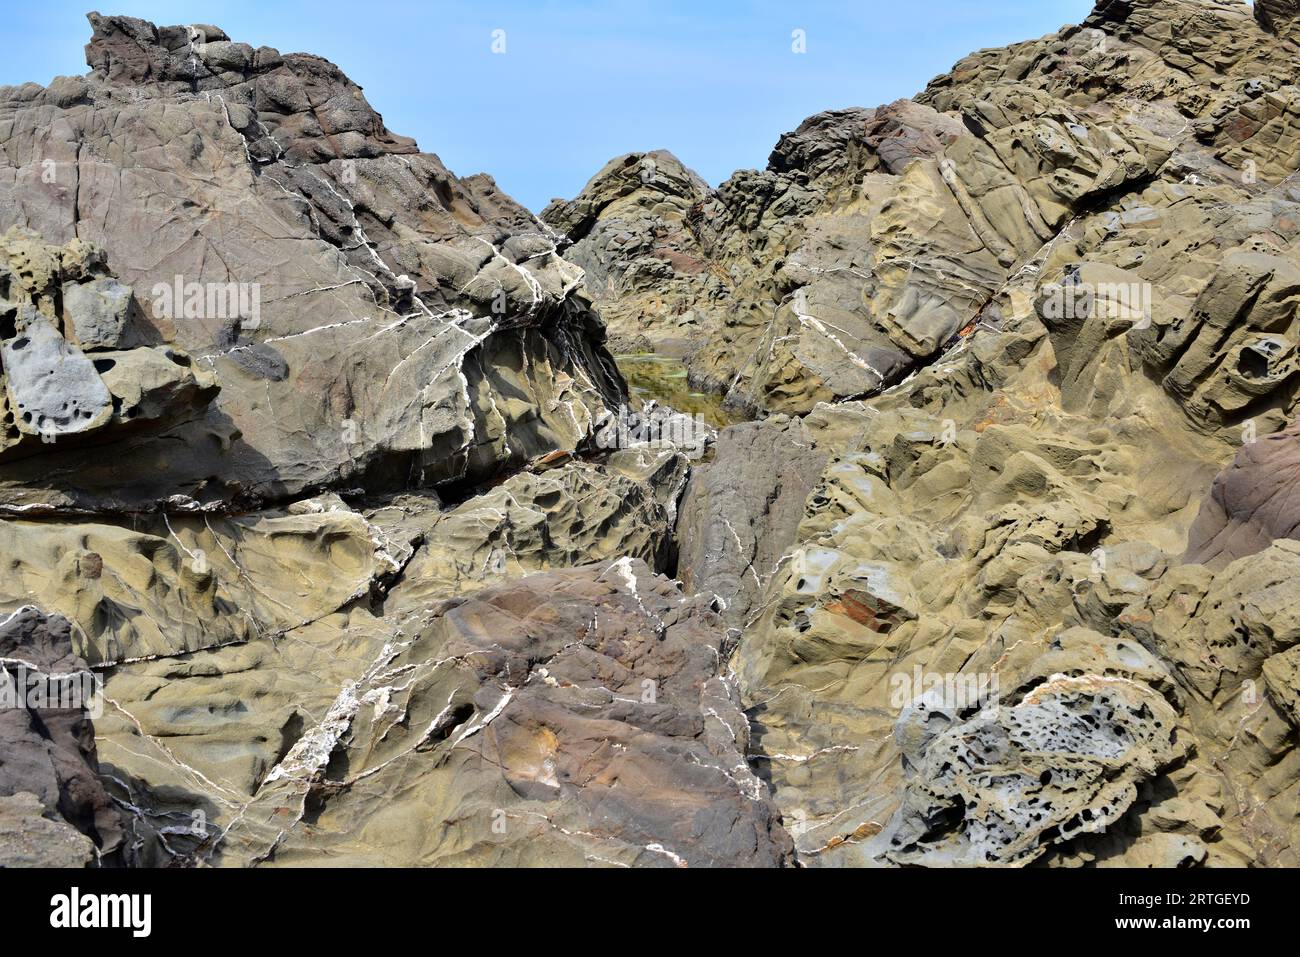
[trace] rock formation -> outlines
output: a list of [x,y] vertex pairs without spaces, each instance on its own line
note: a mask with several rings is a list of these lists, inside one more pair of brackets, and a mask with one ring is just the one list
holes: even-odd
[[83,660],[74,653],[69,621],[25,605],[8,614],[0,624],[0,735],[6,746],[0,764],[0,860],[4,866],[79,866],[129,857],[124,816],[106,791],[97,760],[91,714],[102,707],[102,690]]
[[[767,166],[711,187],[665,150],[623,155],[536,218],[479,175],[462,179],[386,127],[355,84],[323,59],[239,44],[211,25],[169,27],[92,13],[87,76],[0,89],[0,559],[0,666],[103,682],[99,705],[18,701],[0,713],[1,863],[166,865],[967,866],[1278,866],[1299,864],[1300,514],[1295,514],[1300,331],[1300,56],[1293,3],[1223,0],[1101,0],[1082,25],[964,59],[911,100],[813,115],[777,142]],[[671,355],[744,422],[668,440],[696,422],[661,406],[634,407],[611,351]]]
[[1101,1],[1085,22],[1038,40],[970,55],[910,102],[818,114],[781,139],[764,171],[742,171],[712,190],[660,153],[616,159],[571,202],[553,204],[543,216],[566,237],[566,253],[609,279],[590,287],[612,333],[684,355],[693,380],[762,420],[724,430],[711,460],[692,471],[678,527],[679,575],[690,587],[722,596],[742,634],[733,663],[752,726],[751,762],[771,788],[802,865],[1281,865],[1296,864],[1293,636],[1284,597],[1292,588],[1298,282],[1295,79],[1292,5],[1208,0]]
[[[481,176],[459,181],[433,156],[389,132],[355,85],[326,60],[233,42],[217,27],[155,27],[145,21],[92,14],[87,76],[6,89],[0,100],[7,171],[0,183],[0,222],[20,224],[50,243],[92,244],[105,251],[117,279],[134,290],[145,327],[159,340],[186,351],[195,367],[219,380],[221,388],[205,414],[166,429],[166,456],[153,435],[129,439],[120,458],[154,458],[157,467],[146,484],[108,462],[56,446],[35,466],[1,482],[0,504],[150,509],[158,500],[179,494],[202,504],[283,502],[324,488],[350,485],[395,490],[412,483],[475,482],[549,452],[579,448],[620,399],[621,380],[601,345],[602,329],[580,288],[581,272],[557,256],[548,229]],[[110,298],[76,297],[91,330]]]

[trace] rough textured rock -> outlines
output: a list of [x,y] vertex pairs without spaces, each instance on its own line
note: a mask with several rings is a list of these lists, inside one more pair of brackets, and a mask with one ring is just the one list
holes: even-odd
[[[903,378],[975,320],[998,286],[1040,249],[1071,214],[1101,194],[1150,175],[1168,157],[1169,145],[1135,125],[1097,126],[1060,105],[1036,121],[969,136],[959,119],[906,100],[875,110],[845,110],[817,115],[780,141],[763,173],[740,172],[711,195],[701,196],[697,180],[672,159],[671,176],[658,177],[660,153],[616,159],[571,204],[554,204],[542,216],[577,242],[574,255],[610,278],[597,302],[612,316],[631,310],[652,324],[643,335],[652,345],[666,325],[695,326],[691,372],[698,382],[724,391],[739,406],[805,413],[818,401],[870,394]],[[703,276],[701,281],[681,281],[678,273]],[[684,228],[679,207],[691,200]],[[667,259],[671,266],[650,268],[654,259]],[[647,287],[657,308],[646,310]]]
[[1082,833],[1101,832],[1121,818],[1137,797],[1137,785],[1171,765],[1182,754],[1176,740],[1176,711],[1153,690],[1127,678],[1086,675],[1078,677],[1059,676],[1034,688],[1012,707],[991,707],[962,722],[940,711],[920,709],[900,718],[899,738],[905,743],[904,759],[914,770],[901,807],[886,833],[891,861],[939,866],[997,865],[1028,862],[1042,853],[1048,843],[1068,841]]
[[1266,30],[1288,38],[1293,38],[1297,23],[1300,18],[1300,7],[1292,0],[1256,0],[1253,4],[1256,19]]
[[[877,392],[898,381],[983,320],[1002,283],[1035,263],[1070,221],[1150,180],[1165,166],[1171,183],[1274,182],[1292,171],[1288,101],[1295,48],[1267,40],[1242,4],[1147,0],[1137,3],[1102,3],[1084,25],[1006,50],[981,51],[933,82],[918,101],[818,114],[781,140],[764,172],[741,171],[712,194],[701,195],[693,176],[672,161],[671,174],[636,184],[637,154],[614,161],[570,204],[553,204],[543,216],[570,235],[577,256],[617,281],[594,286],[599,304],[625,327],[655,345],[676,325],[692,344],[692,376],[743,406],[804,413],[817,402]],[[655,245],[629,239],[648,230],[673,248],[690,249],[693,271],[727,277],[716,282],[684,283],[675,271],[646,272]],[[1261,20],[1280,23],[1295,16],[1285,4],[1256,8]],[[683,229],[665,211],[691,201]],[[660,319],[645,304],[661,297]],[[1132,222],[1143,212],[1114,210]]]
[[[162,535],[89,524],[69,529],[81,547],[57,563],[37,551],[67,547],[34,537],[20,549],[33,554],[31,565],[67,568],[66,585],[44,586],[83,614],[90,645],[113,664],[106,676],[111,705],[100,724],[101,750],[118,799],[138,813],[149,862],[224,861],[235,839],[225,833],[250,803],[269,800],[294,748],[316,747],[336,731],[334,708],[362,683],[394,673],[372,668],[425,629],[436,607],[448,597],[506,584],[521,575],[608,555],[607,563],[636,554],[660,563],[668,561],[674,506],[684,480],[684,459],[671,450],[637,447],[612,453],[605,464],[572,462],[518,475],[455,506],[426,495],[402,494],[358,514],[333,495],[294,504],[288,514],[268,512],[237,519],[214,516],[172,516],[159,523]],[[34,522],[10,534],[47,536]],[[654,680],[670,675],[680,660],[672,655]],[[710,675],[722,674],[723,657],[710,655]],[[355,864],[366,860],[360,844],[347,852]],[[731,636],[719,623],[717,651]]]
[[[447,599],[530,573],[605,561],[618,584],[642,578],[658,597],[633,593],[622,632],[608,636],[609,667],[665,684],[661,704],[627,724],[631,774],[648,774],[662,790],[629,800],[607,857],[674,862],[677,846],[692,863],[776,864],[789,859],[789,842],[744,760],[746,727],[725,677],[725,653],[734,637],[703,603],[688,599],[632,557],[666,569],[688,460],[670,446],[650,444],[622,410],[627,395],[576,267],[559,256],[552,231],[480,175],[458,180],[432,155],[387,130],[354,83],[323,59],[237,44],[215,26],[159,27],[133,18],[90,15],[89,76],[0,89],[0,238],[0,346],[8,432],[0,449],[0,549],[9,569],[0,609],[40,602],[71,621],[71,643],[107,683],[96,785],[131,822],[133,860],[154,865],[252,859],[260,835],[236,826],[298,777],[297,763],[334,733],[336,701],[381,676],[371,666],[422,634]],[[23,863],[28,843],[48,834],[61,860],[84,862],[86,848],[15,796],[3,810]],[[579,709],[571,715],[573,759],[586,764],[602,723]],[[563,811],[591,815],[599,790],[578,782]],[[12,784],[50,803],[49,783],[27,768]],[[349,852],[358,864],[397,852],[359,843]],[[604,669],[587,677],[592,696],[616,682]],[[662,647],[659,625],[669,613],[684,620]],[[541,843],[521,840],[513,854],[541,853]],[[697,806],[697,827],[672,819]],[[443,823],[420,804],[431,835]],[[491,636],[467,632],[464,641],[491,644]]]
[[0,344],[0,362],[4,367],[9,406],[13,409],[17,430],[30,434],[55,437],[93,430],[105,424],[112,415],[112,404],[107,388],[90,360],[67,342],[48,320],[32,312],[18,318],[14,337]]
[[711,260],[695,225],[699,205],[710,195],[709,186],[667,151],[627,154],[610,161],[572,202],[555,201],[542,214],[542,220],[564,236],[566,258],[584,269],[586,287],[592,292],[611,331],[616,352],[652,351],[681,355],[711,327],[712,308],[730,292],[726,278]]
[[336,498],[299,501],[286,512],[257,513],[242,517],[177,516],[118,523],[92,521],[73,523],[15,520],[0,522],[0,548],[8,558],[9,573],[0,589],[0,603],[20,603],[27,595],[40,595],[50,608],[77,623],[76,650],[94,665],[176,654],[281,634],[307,624],[366,597],[399,571],[411,550],[393,542]]
[[101,859],[120,861],[125,853],[126,825],[100,779],[91,712],[98,708],[92,697],[101,693],[85,662],[73,651],[71,626],[67,620],[26,605],[9,614],[0,624],[0,743],[0,829],[6,866],[82,866]]
[[387,642],[268,771],[252,795],[206,791],[219,810],[220,845],[205,850],[214,864],[458,864],[680,866],[720,865],[771,866],[789,861],[790,847],[761,783],[744,761],[748,732],[732,680],[717,671],[732,636],[705,597],[688,598],[640,561],[621,560],[527,577],[436,605],[410,630]]
[[678,519],[678,574],[686,588],[715,595],[722,600],[724,617],[735,627],[743,626],[778,566],[788,557],[807,499],[822,472],[829,454],[825,447],[863,424],[852,409],[823,407],[804,419],[777,416],[758,422],[740,424],[722,432],[712,461],[696,467],[691,474]]
[[45,808],[36,796],[26,791],[14,795],[0,797],[0,867],[49,867],[66,868],[85,867],[95,859],[95,846],[89,838],[61,820],[55,821],[43,816]]
[[132,302],[132,290],[114,279],[96,279],[86,283],[67,283],[62,290],[66,324],[70,324],[71,340],[84,350],[115,349],[125,344],[129,315]]
[[[429,602],[534,572],[626,557],[642,560],[657,568],[666,567],[672,546],[673,512],[684,481],[685,465],[680,456],[669,451],[663,463],[652,463],[668,474],[654,484],[648,471],[626,473],[615,458],[607,466],[577,462],[539,473],[521,472],[493,489],[454,508],[421,518],[419,503],[396,503],[372,518],[380,523],[399,518],[392,510],[415,516],[417,534],[410,538],[420,546],[394,593],[393,606],[427,607]],[[662,497],[655,496],[656,487],[663,489]]]
[[[182,350],[222,388],[206,415],[155,436],[130,436],[110,461],[56,447],[42,450],[40,465],[0,473],[0,504],[150,509],[157,500],[180,494],[205,503],[281,500],[328,487],[385,490],[482,479],[541,455],[586,444],[624,390],[603,346],[603,330],[580,287],[581,271],[558,256],[549,230],[480,175],[460,181],[410,140],[391,134],[355,85],[327,60],[232,42],[216,27],[157,27],[139,19],[94,15],[87,53],[90,75],[0,90],[0,222],[24,226],[50,243],[96,243],[120,282],[132,287],[153,336]],[[141,457],[156,463],[147,484],[118,463]]]
[[[692,380],[769,419],[722,432],[713,459],[693,474],[679,527],[682,579],[735,602],[743,634],[733,663],[753,727],[752,762],[771,787],[802,864],[1095,866],[1276,865],[1294,861],[1294,663],[1287,611],[1293,430],[1296,409],[1297,222],[1294,80],[1300,52],[1289,40],[1290,4],[1129,0],[1099,3],[1087,21],[1041,39],[970,55],[911,102],[818,114],[781,140],[766,170],[741,173],[692,204],[685,231],[710,269],[728,277],[726,295],[668,278],[670,314],[706,316],[688,350]],[[607,276],[635,275],[644,254],[622,256],[617,238],[633,218],[654,232],[652,182],[613,197],[614,163],[572,203],[546,213]],[[614,282],[595,298],[652,346],[684,327],[655,321],[637,284]],[[1106,734],[1078,734],[1085,715],[1119,716]],[[816,434],[829,409],[856,428]],[[956,765],[976,742],[994,750]]]
[[[1102,0],[1082,25],[965,58],[911,101],[818,113],[779,140],[767,165],[711,188],[663,150],[617,157],[579,195],[532,218],[481,176],[460,179],[385,127],[354,84],[323,60],[239,45],[213,26],[167,27],[94,14],[88,77],[0,90],[0,229],[0,324],[7,432],[0,453],[0,614],[47,608],[65,650],[105,679],[96,749],[40,743],[20,721],[5,733],[36,758],[0,759],[0,820],[15,860],[93,861],[129,843],[130,863],[208,865],[1293,866],[1299,862],[1300,547],[1292,508],[1300,359],[1300,195],[1293,184],[1300,130],[1292,5],[1204,0]],[[629,405],[596,305],[619,347],[674,355],[743,422],[678,443],[655,435],[690,409]],[[31,375],[24,351],[58,360],[57,390]],[[206,282],[225,297],[224,315],[209,314]]]
[[137,326],[131,289],[104,273],[103,252],[76,238],[61,247],[46,245],[34,234],[14,226],[0,238],[0,361],[4,386],[4,430],[0,437],[0,462],[55,452],[59,445],[99,444],[143,431],[156,432],[178,422],[199,417],[218,390],[215,378],[193,368],[191,357],[167,345],[150,345]]
[[1216,477],[1191,529],[1186,557],[1188,561],[1219,568],[1234,560],[1261,552],[1275,540],[1300,538],[1300,431],[1293,425],[1286,429],[1245,444],[1230,465]]

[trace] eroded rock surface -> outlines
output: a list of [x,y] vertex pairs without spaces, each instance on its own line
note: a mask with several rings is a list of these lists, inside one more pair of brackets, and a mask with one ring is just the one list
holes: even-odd
[[6,866],[76,867],[103,860],[120,863],[131,858],[127,822],[105,788],[97,758],[92,712],[103,705],[95,698],[102,693],[86,664],[73,650],[71,624],[65,619],[26,605],[6,615],[0,626],[0,737],[5,745],[0,757],[0,854]]
[[[745,757],[749,732],[725,664],[736,637],[712,606],[657,575],[674,563],[673,527],[695,448],[680,450],[641,434],[576,265],[560,257],[553,232],[480,175],[462,179],[386,127],[355,85],[324,59],[238,44],[213,25],[169,27],[92,13],[87,76],[0,90],[0,344],[7,432],[0,443],[0,552],[9,567],[0,608],[46,607],[73,653],[105,680],[104,710],[95,723],[100,764],[78,727],[94,812],[130,823],[132,861],[151,865],[299,860],[779,865],[791,861],[790,842]],[[17,864],[44,840],[50,860],[81,864],[111,857],[122,839],[91,830],[81,809],[55,814],[59,779],[7,756],[3,818]],[[428,735],[399,742],[389,720],[424,709],[426,693],[447,709]],[[325,793],[347,823],[334,842],[314,842]],[[429,789],[410,805],[391,798],[411,775]],[[504,636],[482,618],[513,628],[515,649],[496,661]],[[474,771],[499,746],[497,784]],[[349,764],[364,784],[339,786],[334,777]],[[542,770],[531,766],[531,741],[548,750]],[[497,839],[498,807],[509,813],[509,838]],[[28,748],[16,724],[5,744]],[[300,813],[276,827],[292,799]]]
[[[931,866],[1292,866],[1299,863],[1300,543],[1295,538],[1300,267],[1296,18],[1291,4],[1192,0],[1102,0],[1079,27],[965,58],[911,101],[819,113],[779,140],[767,165],[711,188],[664,150],[622,156],[536,219],[480,176],[459,179],[386,126],[352,82],[320,58],[237,44],[214,26],[167,27],[93,14],[88,76],[0,90],[0,348],[7,418],[0,448],[0,612],[58,634],[59,654],[104,678],[104,713],[53,741],[19,721],[4,726],[25,764],[0,763],[0,820],[14,862],[52,861],[214,865]],[[753,419],[679,444],[652,436],[660,407],[631,409],[600,316],[617,348],[683,356],[693,380]]]
[[60,247],[44,243],[38,235],[14,225],[0,239],[0,373],[3,377],[3,433],[0,437],[0,462],[41,454],[47,456],[68,445],[102,444],[142,430],[157,432],[182,421],[201,417],[218,389],[215,377],[194,368],[190,356],[167,345],[149,345],[147,331],[140,328],[132,289],[105,273],[103,251],[77,238]]
[[[1292,557],[1296,396],[1297,230],[1294,12],[1290,4],[1129,0],[1099,3],[1085,22],[1040,39],[968,56],[911,102],[818,114],[781,140],[765,171],[744,171],[704,196],[674,185],[693,182],[688,172],[636,183],[631,159],[611,164],[572,204],[552,206],[546,216],[611,277],[641,275],[651,245],[620,255],[622,233],[665,237],[704,261],[698,275],[727,276],[726,295],[665,272],[669,317],[657,318],[634,281],[596,288],[597,302],[652,346],[695,327],[674,317],[705,316],[687,349],[694,381],[767,418],[722,432],[713,460],[693,474],[678,530],[681,578],[734,604],[743,634],[733,663],[753,727],[752,763],[768,782],[803,865],[1273,866],[1295,862],[1293,735],[1295,655],[1283,598]],[[692,201],[676,234],[669,217],[655,190]]]
[[1293,425],[1281,431],[1245,444],[1231,464],[1216,477],[1189,533],[1187,560],[1218,569],[1235,559],[1258,553],[1277,539],[1300,538],[1300,431]]
[[[221,389],[206,415],[155,436],[129,437],[110,462],[59,447],[43,450],[40,467],[6,469],[0,476],[0,504],[100,507],[109,502],[143,510],[172,494],[207,503],[262,503],[363,484],[374,491],[482,479],[542,455],[588,444],[603,418],[620,402],[624,385],[603,346],[603,329],[581,289],[581,271],[557,255],[551,231],[481,175],[457,180],[435,157],[389,131],[356,86],[327,60],[234,42],[216,27],[158,27],[135,18],[93,15],[87,77],[60,77],[46,89],[32,84],[1,90],[0,223],[21,225],[51,243],[92,243],[104,250],[115,277],[135,291],[145,329],[189,356]],[[70,298],[70,335],[85,351],[113,348],[120,295],[103,285]],[[133,369],[149,396],[162,388],[157,367]],[[155,473],[145,483],[123,459],[150,460]],[[83,401],[82,417],[100,415],[101,389]],[[94,361],[126,363],[113,351]]]
[[[70,614],[79,614],[89,656],[105,668],[109,706],[98,726],[105,769],[117,799],[137,816],[147,862],[253,863],[267,858],[275,834],[242,831],[253,808],[282,807],[284,778],[314,789],[321,781],[299,763],[353,765],[345,730],[356,717],[352,705],[414,692],[405,681],[417,665],[393,665],[395,656],[414,641],[418,668],[438,668],[443,641],[423,637],[447,599],[491,587],[508,590],[518,577],[606,556],[604,570],[615,591],[643,579],[649,592],[629,591],[631,608],[658,608],[627,649],[622,637],[600,652],[618,660],[586,679],[593,693],[656,703],[653,681],[689,684],[698,719],[675,719],[650,757],[659,779],[677,759],[695,766],[706,752],[689,750],[706,725],[702,708],[729,715],[738,736],[748,732],[731,684],[721,684],[734,637],[703,598],[694,604],[710,621],[664,649],[658,622],[688,599],[630,554],[663,565],[671,551],[672,513],[685,478],[684,458],[671,450],[643,447],[616,451],[602,464],[574,461],[517,475],[455,506],[428,494],[405,493],[358,512],[333,495],[243,517],[172,515],[132,529],[88,523],[63,528],[61,540],[41,522],[10,522],[11,550],[31,556],[14,588],[51,593]],[[371,809],[342,810],[355,821],[328,857],[355,863],[435,863],[447,849],[423,857],[396,829],[382,852],[358,836]],[[773,819],[747,840],[732,835],[692,860],[710,863],[771,863],[788,858],[788,840]],[[521,614],[519,642],[539,640],[537,626],[562,636],[612,614],[599,604],[578,613],[568,603],[559,622],[547,607]],[[459,691],[439,737],[485,719],[468,704],[480,691],[472,682]],[[761,805],[765,792],[747,772],[742,744],[734,743],[708,760],[745,782]],[[423,744],[414,740],[400,776],[426,774],[440,791],[449,786]],[[444,820],[422,803],[408,807],[404,826],[428,834],[431,849]],[[682,832],[661,827],[688,789],[663,797],[652,833],[682,841]],[[569,580],[552,571],[529,586],[539,602]],[[526,840],[500,859],[531,863],[537,844]],[[457,863],[484,862],[499,852],[486,846],[454,856]],[[520,677],[509,662],[504,672],[474,679],[509,686]],[[488,652],[500,636],[494,625],[470,637]],[[319,796],[312,791],[301,814],[310,826]],[[558,852],[553,862],[580,863],[584,858]],[[35,577],[49,565],[63,572],[53,579]],[[646,655],[666,657],[642,674]],[[374,787],[398,786],[386,775]],[[719,701],[700,705],[705,690]]]
[[419,629],[384,648],[358,680],[346,686],[330,708],[329,719],[300,739],[269,775],[224,842],[224,853],[285,864],[324,863],[700,866],[773,866],[788,862],[791,849],[764,788],[744,759],[749,734],[732,680],[717,672],[731,636],[707,597],[688,598],[641,562],[625,558],[599,565],[531,576],[436,606]]

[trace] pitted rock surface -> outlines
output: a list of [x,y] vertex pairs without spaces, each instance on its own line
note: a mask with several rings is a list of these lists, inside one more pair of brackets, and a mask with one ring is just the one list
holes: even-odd
[[[890,105],[889,135],[878,135],[882,110],[841,109],[812,118],[782,140],[766,171],[737,173],[687,218],[713,265],[731,280],[725,304],[677,285],[671,312],[713,310],[688,359],[694,381],[767,418],[760,427],[777,434],[778,412],[799,414],[803,433],[772,461],[754,451],[751,424],[722,432],[714,459],[692,477],[679,532],[682,578],[739,602],[743,632],[734,663],[754,730],[753,751],[805,865],[952,864],[1078,866],[1280,865],[1295,860],[1296,830],[1284,822],[1300,778],[1261,772],[1290,754],[1292,645],[1280,600],[1294,529],[1289,451],[1296,411],[1297,213],[1291,98],[1300,51],[1286,37],[1284,5],[1146,0],[1099,4],[1085,23],[1033,41],[970,55],[909,103]],[[996,790],[997,762],[948,778],[925,760],[934,735],[913,729],[921,680],[998,684],[1003,719],[940,701],[925,709],[952,748],[968,734],[1003,735],[1025,696],[1059,680],[1126,679],[1174,742],[1153,738],[1144,717],[1123,760],[1098,757],[1087,743],[1060,748],[1061,760],[1091,768],[1052,813],[1033,818],[1049,756],[1002,752],[997,761],[1040,763],[1034,780]],[[857,424],[850,432],[821,430],[830,418]],[[627,265],[605,244],[606,270]],[[1100,698],[1070,699],[1086,713]]]
[[915,777],[908,782],[904,802],[889,830],[887,856],[895,862],[950,866],[1026,863],[1042,853],[1047,843],[1067,841],[1081,833],[1101,832],[1121,817],[1137,796],[1137,785],[1170,765],[1180,752],[1175,743],[1176,711],[1152,690],[1125,679],[1087,675],[1075,678],[1058,677],[1034,689],[1017,705],[982,712],[937,734],[915,759]]

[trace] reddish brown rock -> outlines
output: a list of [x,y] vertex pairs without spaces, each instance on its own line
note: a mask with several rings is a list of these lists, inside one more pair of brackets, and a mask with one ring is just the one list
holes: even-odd
[[1244,445],[1233,462],[1216,477],[1191,529],[1185,560],[1218,569],[1237,559],[1263,551],[1275,540],[1300,538],[1300,425],[1293,425],[1283,431],[1258,438]]
[[[7,615],[0,623],[0,798],[28,794],[38,800],[42,818],[65,823],[92,840],[94,860],[120,863],[126,853],[126,822],[101,782],[91,713],[102,708],[98,679],[72,650],[71,626],[68,620],[27,605]],[[50,847],[54,864],[68,864],[56,845]],[[20,834],[34,825],[18,826]]]

